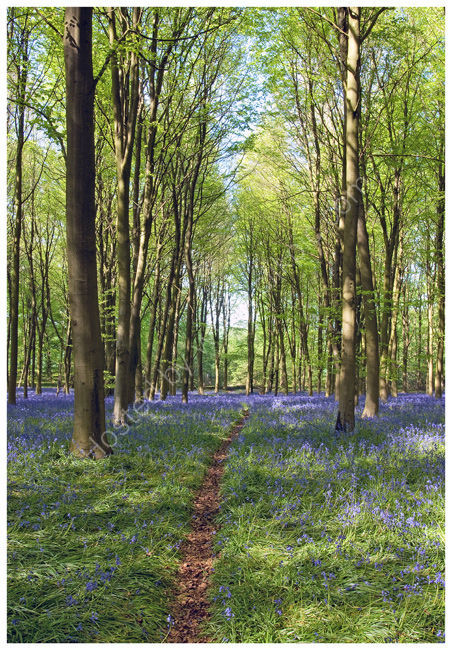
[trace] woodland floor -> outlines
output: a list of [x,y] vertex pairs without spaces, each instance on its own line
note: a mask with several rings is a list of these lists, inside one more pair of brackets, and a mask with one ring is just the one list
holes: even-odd
[[335,401],[320,395],[250,396],[235,394],[191,396],[189,406],[180,404],[180,396],[144,405],[135,412],[131,428],[112,433],[115,454],[106,460],[86,463],[67,454],[72,422],[73,397],[46,391],[8,408],[8,641],[13,642],[331,642],[444,642],[444,402],[424,395],[402,395],[382,405],[379,419],[358,422],[355,434],[334,436]]

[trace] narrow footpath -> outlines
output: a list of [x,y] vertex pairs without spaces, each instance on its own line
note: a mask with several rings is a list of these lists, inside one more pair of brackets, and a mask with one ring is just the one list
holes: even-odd
[[178,574],[176,587],[171,608],[171,627],[165,642],[172,643],[207,643],[211,641],[203,635],[200,629],[201,625],[208,617],[209,602],[206,595],[213,562],[213,536],[216,530],[214,521],[220,505],[219,487],[224,470],[224,464],[231,443],[244,426],[249,415],[249,411],[242,411],[242,417],[234,426],[229,436],[215,453],[203,482],[196,495],[190,533],[181,547],[182,558]]

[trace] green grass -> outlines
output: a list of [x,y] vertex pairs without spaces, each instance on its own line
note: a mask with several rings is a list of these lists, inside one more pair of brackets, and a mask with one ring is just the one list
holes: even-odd
[[[231,448],[221,488],[223,498],[215,541],[216,558],[210,591],[211,619],[205,627],[209,637],[218,642],[327,642],[331,643],[442,642],[444,637],[444,404],[418,395],[389,401],[376,421],[358,423],[356,433],[335,437],[332,429],[335,407],[333,400],[292,396],[277,399],[255,396],[247,400],[252,415]],[[179,546],[189,531],[192,501],[213,453],[239,416],[240,399],[206,397],[188,408],[171,399],[141,416],[128,435],[119,436],[113,457],[96,462],[75,460],[67,452],[72,422],[54,399],[53,412],[43,399],[11,412],[9,421],[8,524],[8,641],[13,642],[163,642],[167,636],[169,604],[180,559]]]
[[[168,602],[178,563],[178,547],[189,529],[191,507],[194,493],[201,482],[210,456],[224,438],[237,413],[231,409],[221,409],[207,418],[200,412],[183,411],[176,408],[142,416],[130,434],[120,439],[121,448],[110,458],[94,462],[74,459],[67,451],[72,423],[70,418],[49,419],[30,417],[11,427],[18,436],[14,456],[9,467],[8,530],[8,641],[13,642],[161,642],[167,631]],[[35,449],[19,436],[31,431],[41,433],[49,443]]]
[[356,434],[337,438],[332,434],[332,414],[320,412],[303,420],[290,404],[284,409],[254,411],[238,440],[233,444],[222,487],[224,500],[219,518],[221,528],[216,537],[217,556],[211,593],[212,617],[206,629],[214,641],[245,643],[318,642],[330,643],[437,642],[444,639],[444,474],[443,411],[438,408],[426,416],[413,409],[401,423],[402,406],[392,405],[377,422],[360,423]]

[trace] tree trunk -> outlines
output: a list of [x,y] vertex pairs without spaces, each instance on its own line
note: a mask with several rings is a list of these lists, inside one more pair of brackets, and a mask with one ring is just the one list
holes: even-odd
[[403,349],[403,356],[402,367],[403,371],[402,378],[402,389],[404,393],[408,393],[408,358],[410,342],[409,312],[409,306],[407,298],[407,281],[405,281],[403,288],[403,300],[402,323]]
[[24,359],[23,382],[23,397],[28,399],[28,391],[29,373],[30,361],[35,340],[36,334],[36,320],[34,310],[29,321],[29,341],[27,346],[24,346],[25,359]]
[[218,281],[215,293],[215,309],[211,297],[210,301],[212,325],[212,329],[214,341],[215,357],[215,394],[219,394],[220,382],[220,316],[222,309],[224,298],[223,288]]
[[193,271],[193,267],[191,255],[191,226],[187,231],[187,239],[185,253],[186,264],[189,286],[187,306],[186,328],[185,351],[183,376],[182,397],[182,403],[188,403],[188,394],[190,386],[190,379],[192,375],[191,361],[192,357],[192,347],[193,329],[194,313],[196,308],[195,303],[196,294],[195,289],[195,281]]
[[[246,395],[253,393],[254,385],[254,334],[253,301],[253,256],[250,252],[248,262],[248,308],[247,341],[247,348],[248,354],[247,358],[248,362],[247,368],[246,389]],[[250,231],[251,245],[252,247],[252,228],[251,226]]]
[[198,363],[198,393],[202,395],[204,392],[204,383],[203,360],[203,353],[205,337],[207,326],[207,309],[208,305],[207,294],[207,290],[205,286],[202,287],[202,295],[199,319],[199,340],[197,337],[197,343],[198,347],[197,351]]
[[25,102],[28,68],[28,54],[29,32],[25,25],[20,37],[20,44],[19,61],[17,65],[17,72],[18,86],[17,93],[18,111],[17,134],[14,196],[15,206],[15,217],[13,247],[10,280],[9,330],[10,334],[8,393],[8,404],[16,405],[16,393],[18,358],[18,333],[20,246],[23,216],[22,193],[22,161],[25,138],[24,130],[25,120]]
[[170,369],[169,376],[169,387],[171,396],[175,396],[177,392],[178,373],[179,373],[177,366],[178,348],[178,343],[180,319],[184,309],[184,305],[181,298],[182,292],[182,286],[179,284],[177,295],[174,326],[173,333],[173,338]]
[[74,425],[71,449],[76,456],[100,458],[112,452],[105,431],[104,382],[103,377],[103,350],[101,338],[97,282],[95,227],[95,167],[94,144],[94,94],[95,88],[92,65],[92,7],[67,7],[65,11],[64,50],[66,81],[67,174],[66,189],[66,216],[69,302],[71,314],[75,373]]
[[333,360],[331,340],[328,340],[327,349],[327,355],[328,353],[327,362],[327,373],[325,387],[325,397],[329,397],[333,391],[334,378],[333,367]]
[[345,103],[346,129],[346,173],[347,205],[344,228],[343,279],[342,300],[342,362],[340,382],[339,408],[336,425],[336,430],[349,432],[355,429],[355,374],[356,370],[355,347],[356,313],[356,246],[358,214],[361,189],[359,183],[359,124],[360,102],[360,7],[349,7],[348,12],[348,32],[347,77]]
[[281,371],[280,375],[281,379],[281,387],[285,395],[288,395],[288,380],[286,359],[286,355],[284,341],[284,334],[282,324],[281,324],[279,329],[280,341],[280,357]]
[[39,395],[42,394],[42,384],[43,362],[43,348],[44,330],[44,326],[42,323],[38,332],[37,349],[37,354],[36,377],[36,383],[35,394]]
[[160,289],[160,257],[161,247],[158,246],[157,251],[157,261],[156,259],[157,268],[155,276],[149,324],[148,339],[146,350],[145,381],[145,396],[149,400],[151,389],[152,358],[157,311]]
[[68,313],[68,319],[66,333],[66,342],[64,354],[64,393],[68,395],[70,393],[71,379],[71,373],[72,341],[72,329],[70,317]]
[[230,298],[230,293],[228,292],[227,302],[225,299],[223,305],[223,354],[224,358],[223,377],[223,388],[226,392],[228,389],[228,370],[229,366],[228,361],[229,334],[230,326],[231,315]]
[[[116,363],[113,420],[116,425],[125,423],[130,394],[129,353],[130,314],[131,310],[130,299],[131,290],[130,257],[129,204],[132,157],[138,108],[138,53],[132,49],[127,61],[120,65],[114,48],[111,59],[112,89],[114,124],[114,142],[117,173],[117,248],[118,270],[118,317],[116,341]],[[115,8],[110,8],[109,13],[109,29],[110,47],[116,48],[117,41]],[[126,8],[119,8],[122,29],[126,29]],[[136,29],[139,9],[133,8],[133,22]]]
[[319,299],[319,318],[317,336],[317,361],[318,365],[317,376],[317,393],[320,393],[322,388],[323,362],[323,324],[324,318],[322,306]]
[[[438,183],[439,197],[437,209],[437,226],[435,247],[437,270],[438,317],[436,369],[435,376],[435,398],[439,399],[442,396],[443,384],[444,343],[445,339],[445,279],[444,256],[443,250],[444,242],[445,212],[445,172],[444,165],[440,163],[438,175]],[[441,155],[443,155],[443,147],[441,147]]]
[[381,218],[385,243],[385,260],[383,302],[381,319],[380,352],[380,399],[386,402],[388,395],[388,388],[387,377],[389,366],[389,341],[390,335],[393,282],[396,267],[397,249],[399,238],[400,208],[401,178],[401,171],[399,167],[395,172],[393,191],[394,198],[393,203],[393,222],[390,235],[388,239],[385,222]]
[[379,353],[377,320],[369,243],[364,210],[364,204],[361,195],[360,200],[357,229],[357,240],[359,256],[361,281],[363,292],[363,301],[365,325],[366,373],[366,398],[362,418],[369,418],[377,416],[379,408]]
[[427,315],[428,326],[427,329],[427,370],[426,393],[431,396],[433,395],[434,386],[433,345],[433,300],[430,277],[427,274],[427,298],[428,302]]
[[423,337],[422,336],[422,326],[423,322],[422,317],[422,310],[421,306],[422,302],[419,298],[418,313],[417,341],[417,389],[419,392],[423,390],[424,387],[423,382],[423,378],[421,370],[421,360],[423,347],[422,346]]
[[136,347],[137,347],[136,354],[136,360],[134,378],[134,401],[138,404],[143,402],[143,374],[142,369],[141,346],[141,319],[140,317],[137,327],[138,332],[137,336]]
[[[397,359],[397,345],[398,341],[397,332],[397,326],[402,279],[401,256],[399,262],[396,268],[395,276],[393,286],[392,309],[390,334],[388,350],[388,374],[386,377],[386,383],[389,384],[389,380],[390,378],[391,393],[392,397],[397,397],[397,378],[398,374]],[[400,251],[401,253],[402,248],[401,246]]]

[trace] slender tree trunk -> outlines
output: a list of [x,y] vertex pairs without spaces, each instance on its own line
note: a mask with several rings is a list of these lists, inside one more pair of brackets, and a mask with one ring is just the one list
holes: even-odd
[[[313,393],[312,374],[312,368],[308,344],[308,333],[306,321],[304,314],[303,301],[303,296],[300,275],[295,256],[295,249],[293,237],[293,229],[291,220],[289,218],[289,226],[288,230],[289,238],[289,245],[295,289],[298,301],[299,323],[300,337],[301,347],[308,373],[308,390],[310,397]],[[323,247],[320,243],[320,247],[323,251]]]
[[407,281],[405,281],[403,288],[403,300],[402,323],[403,349],[403,357],[402,366],[403,370],[402,379],[402,389],[404,393],[408,393],[408,358],[410,342],[409,311],[409,306],[407,296]]
[[228,291],[227,302],[225,298],[223,305],[223,354],[224,358],[223,367],[223,388],[226,392],[228,389],[228,370],[229,366],[228,359],[229,335],[231,314],[230,299],[230,294]]
[[356,246],[358,214],[361,189],[359,183],[359,129],[360,77],[360,7],[349,7],[348,12],[348,43],[346,97],[346,166],[347,208],[345,216],[344,233],[342,312],[342,362],[340,384],[339,409],[335,428],[340,431],[353,431],[355,426],[355,381],[356,365],[355,352],[356,318]]
[[161,316],[156,355],[154,362],[153,376],[150,390],[149,399],[154,400],[158,382],[159,374],[161,374],[161,362],[165,340],[165,336],[167,328],[168,318],[171,302],[171,295],[172,293],[177,251],[175,249],[172,256],[170,270],[167,282],[165,305]]
[[137,330],[138,330],[136,342],[136,359],[134,379],[134,395],[135,403],[143,403],[143,374],[142,369],[141,346],[141,317],[138,323]]
[[279,379],[280,363],[279,334],[275,338],[275,353],[274,376],[274,395],[277,396],[279,389]]
[[163,352],[161,370],[161,384],[160,399],[165,400],[170,390],[172,381],[172,369],[174,342],[177,324],[178,310],[178,306],[180,299],[180,293],[181,289],[180,282],[180,266],[181,264],[180,253],[177,245],[177,254],[176,267],[174,273],[173,285],[170,304],[169,308],[164,348]]
[[334,379],[333,366],[332,346],[330,340],[328,340],[327,349],[328,358],[327,363],[327,373],[325,387],[325,396],[328,397],[332,394],[333,390]]
[[272,392],[273,388],[275,373],[275,358],[277,342],[277,338],[276,334],[272,334],[271,341],[270,365],[270,369],[268,375],[268,381],[266,390],[266,394]]
[[423,379],[421,369],[421,360],[423,348],[422,345],[423,339],[422,335],[422,331],[423,319],[422,320],[423,311],[421,307],[421,300],[419,300],[418,313],[417,341],[417,389],[419,392],[423,390]]
[[[114,50],[111,59],[112,88],[114,123],[114,139],[117,176],[117,248],[118,270],[118,319],[116,341],[116,363],[113,419],[116,425],[125,424],[130,395],[129,384],[129,358],[130,352],[129,343],[131,303],[131,280],[129,216],[129,206],[131,167],[138,107],[138,55],[136,51],[132,51],[127,62],[120,66],[117,55]],[[115,49],[117,41],[115,8],[110,8],[109,13],[109,34],[111,47]],[[126,19],[123,8],[119,8],[120,19],[124,31]],[[138,8],[134,8],[134,25],[136,28]]]
[[317,392],[320,393],[322,388],[323,362],[323,326],[324,318],[322,306],[319,300],[319,318],[317,336],[317,361],[318,365],[317,376]]
[[212,328],[214,341],[215,357],[215,394],[219,394],[220,382],[220,316],[224,299],[223,289],[220,285],[220,281],[218,281],[216,289],[215,302],[215,310],[211,299],[211,310]]
[[190,378],[193,374],[191,365],[194,312],[196,308],[195,303],[196,294],[192,260],[191,255],[191,227],[188,228],[186,236],[188,240],[186,243],[185,254],[186,264],[189,286],[187,306],[186,329],[184,367],[182,393],[182,403],[188,403],[188,394],[190,386]]
[[34,391],[35,390],[36,384],[36,328],[37,330],[36,321],[36,317],[34,326],[35,332],[35,336],[33,337],[31,351],[31,380],[30,385]]
[[16,405],[16,393],[18,358],[18,333],[20,248],[23,214],[23,204],[22,187],[23,177],[22,162],[25,137],[24,131],[25,123],[25,103],[28,69],[28,51],[29,33],[26,27],[22,31],[20,39],[21,49],[19,56],[20,61],[17,65],[18,91],[17,89],[18,110],[17,133],[14,197],[15,205],[15,216],[13,246],[10,279],[10,295],[9,316],[10,344],[8,396],[8,404]]
[[383,301],[380,330],[381,328],[380,345],[380,399],[386,402],[388,395],[388,389],[387,376],[389,368],[389,340],[390,336],[393,283],[396,267],[397,249],[399,238],[400,208],[401,180],[401,171],[399,167],[395,172],[393,191],[394,198],[393,203],[393,222],[389,239],[386,235],[386,224],[382,220],[385,242],[385,260]]
[[174,330],[173,335],[173,340],[171,357],[170,372],[169,376],[170,378],[169,386],[171,395],[175,396],[177,392],[178,371],[177,367],[178,349],[178,343],[180,319],[183,311],[183,307],[181,298],[182,287],[179,285],[177,293]]
[[66,78],[67,177],[66,188],[66,214],[69,300],[72,326],[75,374],[74,425],[71,449],[76,456],[100,458],[112,452],[106,436],[105,421],[103,368],[103,351],[100,328],[96,262],[95,217],[94,86],[92,63],[92,7],[67,7],[65,11],[64,47]]
[[72,330],[70,316],[68,313],[68,319],[66,333],[66,342],[64,354],[64,393],[68,395],[70,393],[71,379],[71,367],[72,345]]
[[199,336],[197,353],[198,363],[198,393],[202,395],[204,392],[204,383],[203,360],[204,344],[207,325],[207,290],[203,285],[200,310],[199,323]]
[[283,330],[282,323],[279,329],[280,341],[280,357],[281,371],[280,375],[281,379],[281,387],[285,395],[289,394],[288,393],[288,380],[286,359],[286,355],[284,341],[284,334]]
[[401,258],[396,269],[393,288],[391,323],[388,351],[388,371],[390,375],[386,377],[386,381],[388,384],[390,378],[391,394],[393,397],[397,397],[397,378],[398,374],[397,359],[397,345],[398,341],[397,332],[397,326],[402,280]]
[[359,256],[361,281],[363,292],[363,301],[366,336],[365,335],[366,357],[366,399],[362,417],[369,418],[377,416],[379,408],[379,353],[377,320],[369,243],[364,210],[364,204],[361,195],[360,200],[357,229],[357,240]]
[[398,335],[396,328],[390,342],[390,354],[391,376],[391,397],[397,397],[398,393],[398,369],[397,362],[398,340]]
[[34,344],[36,333],[36,321],[35,314],[36,313],[32,312],[29,325],[29,329],[30,333],[29,338],[29,342],[27,346],[24,346],[25,357],[24,361],[23,380],[23,397],[28,399],[28,391],[29,373],[30,361]]
[[42,323],[40,329],[38,333],[37,357],[36,378],[36,383],[35,394],[39,395],[42,394],[42,384],[43,362],[43,348],[44,330],[44,326]]
[[161,378],[160,399],[165,400],[170,389],[170,379],[172,358],[174,337],[174,329],[176,320],[177,304],[177,293],[178,289],[177,280],[178,270],[174,280],[169,312],[168,315],[167,328],[163,353],[161,371]]
[[[434,382],[433,349],[433,303],[431,294],[428,288],[427,294],[428,296],[428,304],[427,315],[428,319],[427,338],[427,374],[426,391],[428,395],[433,396]],[[427,281],[429,285],[430,283],[429,277]]]
[[[253,255],[250,254],[248,262],[249,267],[248,270],[248,323],[247,338],[248,360],[246,384],[246,395],[253,393],[254,385],[254,329],[253,306]],[[251,241],[252,243],[252,229],[250,229],[250,233]]]
[[[440,163],[438,175],[438,183],[439,197],[437,209],[437,226],[435,248],[437,271],[438,316],[437,343],[436,369],[435,376],[435,398],[441,398],[443,389],[443,375],[445,328],[445,279],[444,256],[443,250],[444,242],[445,212],[445,172],[444,165]],[[443,155],[443,147],[441,147],[441,155]]]
[[156,321],[160,289],[160,254],[161,248],[157,247],[157,268],[155,276],[149,324],[148,338],[146,350],[145,381],[145,395],[148,400],[150,398],[151,387],[152,358]]

